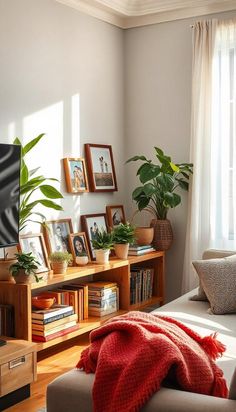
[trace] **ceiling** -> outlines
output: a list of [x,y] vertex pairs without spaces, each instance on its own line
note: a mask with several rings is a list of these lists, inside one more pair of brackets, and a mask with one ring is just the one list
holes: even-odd
[[192,17],[225,11],[236,10],[236,0],[55,0],[57,1],[71,7],[93,16],[97,18],[122,28],[128,28],[163,22],[168,21]]

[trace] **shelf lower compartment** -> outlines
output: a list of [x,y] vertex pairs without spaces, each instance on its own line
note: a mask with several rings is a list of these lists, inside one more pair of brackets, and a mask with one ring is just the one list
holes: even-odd
[[118,311],[102,317],[90,317],[87,319],[80,322],[79,321],[80,326],[77,330],[64,335],[46,342],[35,342],[36,344],[36,348],[37,352],[43,350],[60,343],[81,335],[91,331],[92,330],[99,327],[100,326],[107,320],[115,316],[121,315],[127,312],[126,310],[120,310]]

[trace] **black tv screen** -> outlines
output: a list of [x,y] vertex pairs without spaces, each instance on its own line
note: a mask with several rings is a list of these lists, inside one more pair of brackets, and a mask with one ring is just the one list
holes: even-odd
[[19,145],[5,144],[0,144],[0,247],[15,246],[19,241],[19,216],[20,184],[20,153],[21,149]]

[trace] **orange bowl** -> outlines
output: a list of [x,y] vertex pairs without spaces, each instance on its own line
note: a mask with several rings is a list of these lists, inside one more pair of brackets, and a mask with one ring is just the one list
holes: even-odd
[[47,309],[51,308],[51,307],[55,302],[55,298],[47,298],[39,296],[34,296],[36,297],[32,297],[32,303],[33,307],[40,309]]

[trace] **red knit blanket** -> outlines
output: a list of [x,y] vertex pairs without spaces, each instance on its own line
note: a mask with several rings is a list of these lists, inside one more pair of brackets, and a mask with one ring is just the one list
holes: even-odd
[[215,335],[202,338],[198,334],[181,323],[171,318],[139,312],[130,312],[124,315],[113,318],[97,329],[91,332],[90,336],[91,342],[90,346],[83,351],[76,367],[84,369],[86,373],[95,373],[95,379],[93,389],[94,412],[137,412],[160,387],[165,378],[171,377],[179,388],[188,391],[227,398],[228,392],[223,373],[213,361],[225,351],[224,345],[216,340]]

